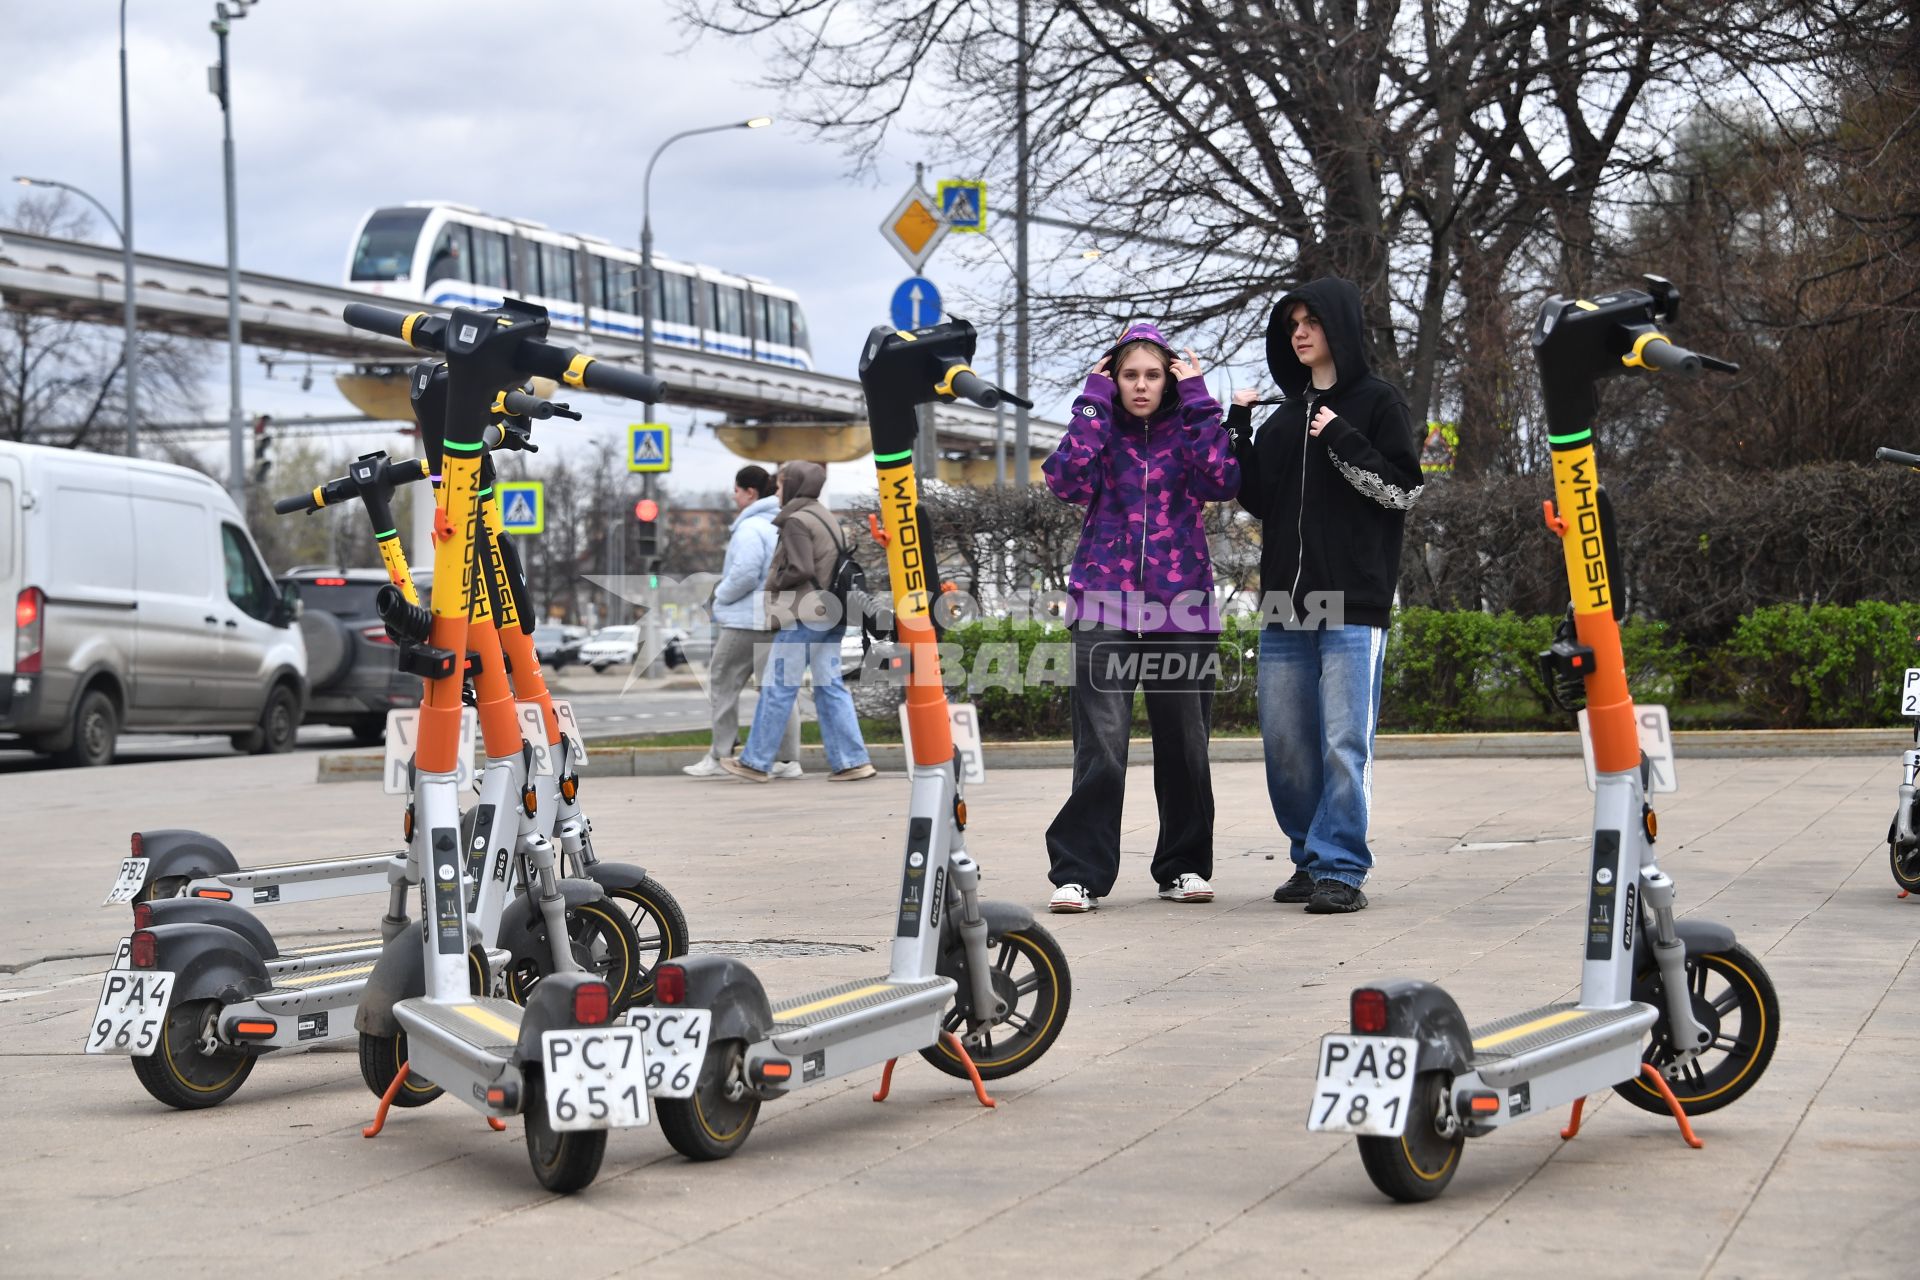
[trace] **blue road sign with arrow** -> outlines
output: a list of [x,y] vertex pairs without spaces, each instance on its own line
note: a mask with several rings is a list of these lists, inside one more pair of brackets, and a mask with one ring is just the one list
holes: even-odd
[[942,301],[938,290],[930,280],[915,275],[900,284],[891,298],[891,323],[898,330],[918,329],[939,323],[942,315]]

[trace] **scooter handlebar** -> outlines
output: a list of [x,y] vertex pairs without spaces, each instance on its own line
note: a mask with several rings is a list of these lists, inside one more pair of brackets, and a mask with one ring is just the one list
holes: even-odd
[[[315,511],[358,496],[361,490],[351,475],[326,482],[314,490],[276,500],[273,509],[278,515]],[[427,465],[424,459],[411,459],[387,465],[386,480],[396,487],[426,478],[428,474]]]
[[318,510],[311,492],[279,499],[274,504],[274,511],[278,514],[288,514]]
[[1914,468],[1920,468],[1920,455],[1905,452],[1885,447],[1876,449],[1875,460],[1894,463]]
[[1002,401],[1030,409],[1033,407],[1032,403],[981,378],[965,365],[954,365],[949,368],[947,375],[937,390],[971,402],[984,408],[993,408]]
[[666,384],[663,380],[634,369],[598,360],[569,349],[541,342],[528,342],[522,347],[517,363],[525,372],[551,378],[564,384],[646,402],[665,399]]
[[438,352],[444,349],[445,319],[425,312],[403,312],[371,304],[352,303],[343,308],[342,317],[349,326],[401,340],[416,348]]

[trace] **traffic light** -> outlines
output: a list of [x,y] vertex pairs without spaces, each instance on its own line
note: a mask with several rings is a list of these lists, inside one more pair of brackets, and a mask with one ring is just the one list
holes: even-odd
[[638,550],[643,570],[650,573],[657,570],[660,558],[664,556],[667,542],[664,530],[660,504],[655,499],[643,497],[635,503],[634,513],[638,526]]
[[271,461],[268,455],[272,442],[272,437],[269,430],[271,423],[271,416],[263,413],[257,416],[252,426],[253,444],[253,477],[256,482],[262,481],[270,468]]

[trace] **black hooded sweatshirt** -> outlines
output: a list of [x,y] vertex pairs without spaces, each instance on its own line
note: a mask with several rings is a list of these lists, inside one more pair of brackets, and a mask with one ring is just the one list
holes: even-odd
[[[1250,406],[1234,405],[1227,418],[1241,470],[1240,505],[1263,522],[1262,593],[1286,592],[1296,611],[1315,621],[1309,598],[1313,592],[1342,592],[1346,623],[1386,627],[1397,584],[1405,513],[1421,491],[1423,477],[1406,402],[1399,390],[1371,371],[1367,358],[1359,291],[1346,280],[1325,277],[1287,293],[1272,311],[1266,337],[1270,370],[1286,399],[1253,434]],[[1302,301],[1320,321],[1335,362],[1336,383],[1325,391],[1312,387],[1311,372],[1295,355],[1287,329],[1287,310]],[[1307,426],[1323,403],[1338,414],[1316,438],[1308,434]]]

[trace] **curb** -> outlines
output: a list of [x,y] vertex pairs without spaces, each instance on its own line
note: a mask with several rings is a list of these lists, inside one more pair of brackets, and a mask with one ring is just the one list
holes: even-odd
[[[1911,730],[1890,728],[1827,730],[1715,730],[1674,732],[1676,757],[1696,759],[1895,755],[1912,745]],[[1572,731],[1554,733],[1384,734],[1376,739],[1376,759],[1437,758],[1513,758],[1580,757],[1580,738]],[[590,748],[588,776],[639,777],[671,776],[699,758],[694,747]],[[986,748],[991,769],[1067,768],[1073,763],[1070,741],[990,742]],[[379,781],[384,756],[369,752],[321,754],[317,782]],[[1210,758],[1214,763],[1260,762],[1264,758],[1261,741],[1254,738],[1220,738],[1211,743]],[[874,744],[868,749],[873,764],[882,771],[906,772],[906,760],[901,744]],[[805,744],[800,763],[810,774],[827,772],[823,747]],[[1131,740],[1129,765],[1151,765],[1153,756],[1150,738]]]

